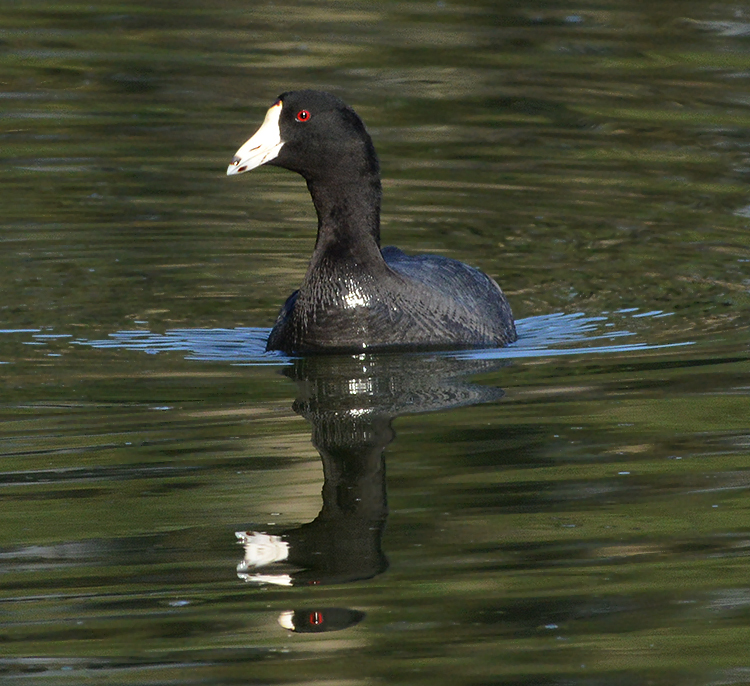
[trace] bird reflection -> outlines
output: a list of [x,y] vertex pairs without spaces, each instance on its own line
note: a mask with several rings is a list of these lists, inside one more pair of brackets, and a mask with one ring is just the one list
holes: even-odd
[[[288,530],[272,534],[256,531],[235,533],[246,552],[237,568],[238,576],[249,582],[292,586],[343,583],[372,578],[386,570],[389,564],[381,546],[387,514],[384,450],[395,436],[391,423],[399,415],[435,411],[498,400],[504,391],[468,381],[470,376],[499,368],[503,363],[497,360],[456,359],[443,355],[360,355],[352,356],[317,356],[297,360],[283,372],[297,383],[297,396],[292,409],[312,424],[312,444],[322,457],[324,476],[321,511],[313,521]],[[363,612],[338,608],[296,610],[283,613],[278,622],[292,631],[321,631],[345,628],[362,620]]]

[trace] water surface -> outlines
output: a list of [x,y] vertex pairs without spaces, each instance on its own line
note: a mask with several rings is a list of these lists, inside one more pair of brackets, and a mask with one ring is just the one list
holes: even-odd
[[[750,684],[750,587],[748,583],[750,452],[748,101],[750,15],[739,5],[720,3],[382,3],[107,2],[90,4],[7,1],[0,10],[0,63],[2,67],[0,313],[0,676],[9,683],[131,683]],[[299,87],[330,89],[356,107],[372,133],[384,173],[383,239],[406,250],[450,255],[480,267],[502,283],[519,321],[520,341],[506,350],[295,359],[264,352],[264,342],[279,306],[304,273],[314,240],[314,214],[303,181],[285,170],[265,169],[227,180],[226,165],[280,91]]]

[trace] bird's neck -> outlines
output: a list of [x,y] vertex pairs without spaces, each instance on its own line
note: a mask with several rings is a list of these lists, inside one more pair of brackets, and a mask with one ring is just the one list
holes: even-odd
[[378,176],[363,179],[360,175],[351,181],[335,182],[308,181],[308,186],[318,217],[318,233],[311,265],[325,262],[331,264],[356,264],[365,267],[382,263],[383,259],[380,252],[380,213],[381,185]]

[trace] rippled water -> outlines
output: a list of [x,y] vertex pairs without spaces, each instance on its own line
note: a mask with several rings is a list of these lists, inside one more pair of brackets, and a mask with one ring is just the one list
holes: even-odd
[[[39,1],[0,6],[0,202],[0,379],[0,673],[3,683],[132,683],[750,684],[750,519],[750,364],[749,124],[750,15],[743,5],[724,3],[383,3],[102,2],[90,5]],[[452,353],[291,358],[263,352],[279,304],[299,283],[314,241],[314,215],[303,181],[284,170],[264,169],[227,180],[226,165],[280,91],[303,86],[332,90],[356,107],[372,132],[384,173],[383,239],[406,250],[450,255],[480,267],[501,282],[518,318],[520,341],[506,349]]]

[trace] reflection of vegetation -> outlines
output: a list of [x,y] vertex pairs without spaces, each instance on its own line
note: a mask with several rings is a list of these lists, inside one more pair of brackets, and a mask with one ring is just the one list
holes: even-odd
[[728,213],[746,205],[738,128],[747,117],[729,79],[718,78],[703,68],[740,69],[744,56],[721,49],[700,22],[672,22],[670,31],[658,31],[659,51],[654,53],[652,23],[636,9],[571,16],[553,7],[529,13],[476,3],[471,10],[393,3],[369,11],[344,1],[333,12],[312,5],[244,8],[228,1],[208,10],[202,2],[189,2],[175,13],[172,3],[83,6],[38,3],[31,9],[16,6],[0,9],[7,40],[0,61],[6,81],[4,153],[13,162],[1,172],[5,228],[13,234],[12,270],[1,270],[7,311],[17,324],[34,324],[38,310],[47,310],[45,324],[125,323],[135,319],[170,325],[269,325],[283,296],[297,283],[313,238],[314,215],[301,184],[289,179],[280,187],[272,170],[242,185],[222,177],[226,157],[279,90],[307,83],[344,90],[370,124],[382,155],[386,182],[384,238],[410,249],[446,252],[498,276],[514,298],[518,315],[568,308],[598,310],[638,304],[687,312],[689,317],[728,316],[747,300],[722,284],[742,283],[741,263],[715,245],[731,246],[738,259],[748,254],[744,219]]
[[[747,437],[738,422],[732,389],[749,384],[747,361],[706,359],[700,351],[518,362],[475,380],[488,389],[503,385],[508,395],[500,402],[395,420],[396,439],[387,450],[390,519],[383,545],[390,559],[390,572],[368,582],[310,589],[249,590],[234,581],[234,530],[272,522],[283,530],[316,517],[322,480],[319,458],[310,444],[310,427],[289,409],[296,390],[276,369],[189,363],[170,356],[87,349],[74,353],[50,376],[13,373],[18,385],[3,413],[3,516],[0,527],[5,572],[0,590],[14,621],[6,630],[6,659],[27,654],[109,660],[148,653],[158,662],[190,659],[225,667],[263,655],[255,674],[269,681],[291,669],[300,681],[311,669],[339,679],[407,674],[418,660],[427,679],[453,684],[462,672],[489,678],[577,674],[636,670],[640,675],[725,668],[745,653],[745,524],[736,516],[745,508]],[[345,637],[291,646],[275,624],[278,613],[298,605],[356,607],[367,611],[368,620]],[[38,596],[23,603],[7,602],[33,591]],[[349,660],[330,660],[356,651],[356,670]]]

